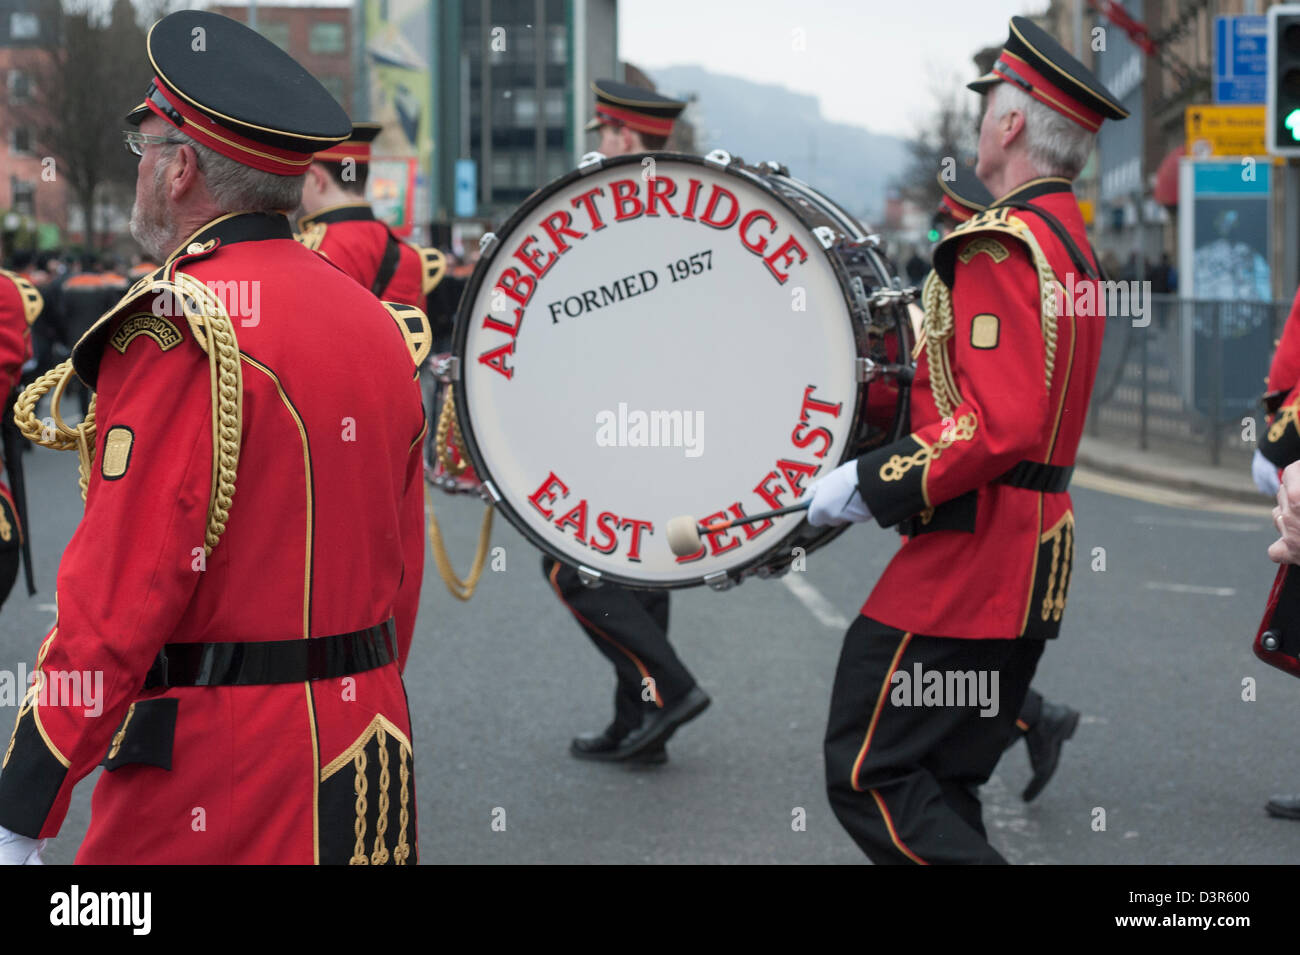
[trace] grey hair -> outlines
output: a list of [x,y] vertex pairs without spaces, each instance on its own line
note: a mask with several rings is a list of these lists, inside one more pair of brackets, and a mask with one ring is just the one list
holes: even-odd
[[1095,135],[1066,117],[1033,98],[1029,94],[1009,83],[998,83],[990,95],[997,98],[990,106],[996,120],[1015,109],[1025,115],[1025,132],[1028,157],[1038,173],[1043,176],[1061,176],[1072,180],[1078,176],[1087,162],[1093,147]]
[[283,176],[254,169],[225,156],[181,133],[169,131],[169,142],[178,145],[189,145],[194,149],[210,195],[223,213],[250,211],[255,212],[292,212],[300,203],[306,175]]

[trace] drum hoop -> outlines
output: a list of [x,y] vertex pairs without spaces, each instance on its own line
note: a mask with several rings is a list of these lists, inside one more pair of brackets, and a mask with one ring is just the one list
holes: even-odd
[[[463,444],[475,469],[483,480],[492,482],[497,492],[489,501],[520,534],[543,553],[566,565],[578,566],[571,555],[560,552],[519,515],[497,486],[480,450],[467,399],[465,349],[478,295],[498,256],[507,250],[500,237],[510,235],[554,194],[592,174],[617,166],[639,164],[646,158],[703,166],[743,180],[777,202],[810,232],[815,226],[798,206],[767,182],[769,178],[792,184],[804,198],[814,202],[823,213],[838,222],[845,218],[854,225],[857,238],[867,235],[854,218],[813,187],[785,175],[760,176],[736,160],[724,166],[709,162],[703,156],[667,151],[651,151],[603,159],[599,167],[575,169],[532,192],[493,234],[499,238],[477,262],[457,307],[451,346],[453,355],[458,356],[461,371],[452,384]],[[858,358],[862,355],[863,324],[851,295],[848,270],[834,249],[815,241],[814,246],[832,267],[851,326]],[[753,574],[793,539],[805,522],[796,520],[785,534],[744,562],[725,569],[726,576],[736,583]],[[703,574],[677,581],[649,582],[599,570],[599,581],[633,589],[654,591],[685,589],[709,583]],[[858,454],[856,438],[866,387],[860,382],[855,391],[850,430],[840,456],[830,470]],[[818,537],[815,547],[823,547],[847,528],[842,526]],[[878,268],[889,263],[874,250],[870,250]]]

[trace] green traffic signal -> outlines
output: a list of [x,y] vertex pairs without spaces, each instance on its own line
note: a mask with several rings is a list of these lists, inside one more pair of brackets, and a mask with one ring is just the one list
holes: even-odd
[[1284,126],[1290,133],[1293,140],[1300,141],[1300,107],[1292,110],[1287,115],[1284,121]]
[[[927,234],[927,240],[930,242],[936,242],[941,238],[939,230],[935,228],[931,228]],[[1300,113],[1300,108],[1295,112]]]

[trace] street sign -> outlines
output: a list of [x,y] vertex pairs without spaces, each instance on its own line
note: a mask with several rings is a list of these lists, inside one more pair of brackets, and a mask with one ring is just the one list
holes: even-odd
[[1185,128],[1187,151],[1193,157],[1202,159],[1218,156],[1261,156],[1266,154],[1266,108],[1261,105],[1196,105],[1185,108]]
[[1261,104],[1266,100],[1267,54],[1267,16],[1218,16],[1215,21],[1215,47],[1213,85],[1214,103]]

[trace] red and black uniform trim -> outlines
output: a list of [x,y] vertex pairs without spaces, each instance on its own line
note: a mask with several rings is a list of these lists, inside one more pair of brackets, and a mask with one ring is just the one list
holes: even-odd
[[1096,133],[1105,119],[1124,119],[1130,114],[1083,64],[1064,50],[1056,40],[1029,19],[1018,16],[1011,19],[1008,39],[989,73],[968,84],[968,88],[984,94],[998,82],[1010,83],[1040,102],[1091,132]]

